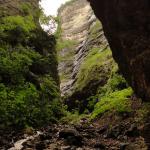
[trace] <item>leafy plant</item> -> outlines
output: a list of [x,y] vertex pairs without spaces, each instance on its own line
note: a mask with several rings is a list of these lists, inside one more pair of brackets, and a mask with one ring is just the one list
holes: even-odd
[[100,115],[101,115],[107,111],[111,111],[114,110],[119,113],[126,112],[130,112],[131,110],[130,105],[130,101],[129,99],[133,92],[131,88],[127,88],[129,89],[125,89],[120,91],[116,91],[107,95],[106,95],[100,99],[100,101],[96,104],[93,113],[92,111],[92,116],[91,118],[93,119]]
[[[7,42],[11,44],[13,46],[17,45],[18,44],[23,43],[23,44],[27,43],[28,40],[30,36],[30,32],[34,30],[36,27],[32,16],[24,16],[26,17],[18,16],[10,16],[2,18],[0,27],[0,31],[1,39],[2,41],[0,41],[1,42],[3,41],[5,43]],[[16,35],[18,36],[13,36]]]
[[32,7],[30,3],[29,2],[25,2],[23,3],[22,3],[20,7],[22,12],[23,12],[24,15],[29,15],[31,13]]
[[23,128],[28,126],[37,127],[48,123],[54,121],[56,122],[63,114],[63,109],[62,105],[60,101],[60,97],[58,85],[57,70],[57,62],[55,49],[55,40],[54,36],[50,36],[45,33],[36,22],[35,16],[31,13],[27,14],[30,8],[30,3],[23,3],[23,5],[21,6],[25,16],[9,16],[3,17],[0,21],[0,37],[1,35],[0,44],[1,44],[0,51],[0,119],[0,128],[4,129],[9,128]]
[[107,49],[101,52],[100,50],[99,52],[99,48],[94,48],[94,50],[93,48],[85,59],[80,68],[80,72],[78,74],[76,85],[79,89],[81,89],[88,83],[93,80],[99,80],[105,76],[105,77],[110,74],[108,72],[109,70],[107,68],[107,64],[109,64],[109,60],[111,63],[111,59],[107,59],[111,57],[111,53],[110,49]]

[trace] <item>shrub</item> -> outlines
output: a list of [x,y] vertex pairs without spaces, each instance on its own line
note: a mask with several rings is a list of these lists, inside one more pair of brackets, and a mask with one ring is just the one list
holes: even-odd
[[[14,46],[20,43],[26,43],[31,35],[30,34],[31,31],[35,29],[35,27],[36,27],[32,16],[27,16],[23,17],[19,16],[10,16],[2,18],[1,22],[0,29],[1,40],[6,43],[7,42],[11,44],[13,46]],[[17,36],[14,36],[15,35]]]
[[130,102],[129,99],[133,92],[131,88],[128,88],[120,91],[116,91],[107,95],[106,95],[100,99],[100,101],[96,104],[93,113],[92,111],[92,115],[91,118],[93,119],[99,116],[100,115],[101,115],[107,111],[111,111],[114,110],[119,113],[126,112],[130,112],[131,110],[130,106]]
[[22,12],[23,12],[24,15],[29,15],[31,13],[32,7],[30,3],[29,2],[25,2],[23,3],[22,3],[20,7]]
[[93,48],[85,59],[80,68],[80,72],[78,73],[77,78],[76,87],[80,89],[84,88],[90,81],[95,80],[101,80],[103,78],[107,78],[105,77],[109,76],[109,70],[107,66],[109,64],[110,66],[110,62],[113,60],[108,58],[111,58],[111,53],[110,49],[107,49],[103,51],[99,51],[99,48]]
[[[5,86],[4,84],[0,84],[0,116],[1,120],[0,122],[1,126],[0,127],[15,127],[20,128],[27,126],[31,126],[35,127],[40,126],[44,124],[46,124],[52,121],[56,121],[56,118],[60,117],[62,115],[61,112],[61,106],[59,100],[55,99],[54,101],[53,93],[49,93],[54,91],[52,89],[54,86],[52,81],[51,85],[51,89],[49,89],[48,88],[46,93],[45,90],[42,96],[40,92],[39,92],[33,84],[29,83],[24,83],[24,85],[13,88],[14,89]],[[52,97],[48,99],[46,98],[47,94],[48,92],[50,97],[51,95]],[[44,99],[41,99],[41,95],[42,97],[44,94]]]
[[9,46],[0,49],[0,58],[1,56],[0,63],[0,109],[1,127],[12,127],[19,126],[17,127],[34,126],[39,126],[43,124],[49,123],[51,121],[56,121],[62,114],[63,109],[60,102],[59,95],[59,91],[58,87],[53,79],[48,75],[38,76],[31,72],[30,67],[34,64],[41,59],[45,59],[43,56],[28,47],[26,48],[21,46],[13,48],[11,52],[9,50]]
[[83,114],[79,114],[79,112],[80,111],[76,110],[72,112],[66,111],[65,112],[65,116],[61,118],[60,122],[61,121],[62,123],[66,123],[69,124],[67,123],[72,124],[78,124],[82,118],[84,118],[89,119],[89,115]]
[[7,84],[16,84],[23,83],[25,79],[25,75],[29,72],[29,68],[32,64],[35,59],[39,59],[41,56],[37,53],[29,48],[25,48],[21,47],[19,48],[13,49],[13,52],[11,52],[10,47],[9,48],[3,49],[1,47],[0,51],[1,55],[0,64],[0,75],[3,80],[4,83]]

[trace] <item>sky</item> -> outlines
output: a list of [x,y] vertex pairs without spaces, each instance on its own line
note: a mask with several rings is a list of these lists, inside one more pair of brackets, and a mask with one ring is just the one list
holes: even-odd
[[44,9],[44,13],[47,15],[51,15],[56,16],[57,14],[57,10],[61,5],[62,4],[66,2],[66,1],[70,1],[68,0],[41,0],[40,5],[41,3],[42,8]]

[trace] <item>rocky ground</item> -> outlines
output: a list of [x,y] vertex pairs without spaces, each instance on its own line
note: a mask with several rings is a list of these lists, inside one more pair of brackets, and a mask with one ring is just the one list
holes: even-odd
[[[23,132],[17,133],[13,132],[10,134],[4,134],[0,136],[0,150],[7,150],[5,149],[14,150],[148,150],[145,144],[144,138],[140,135],[143,131],[144,126],[141,124],[137,124],[133,118],[137,117],[135,112],[133,113],[127,113],[120,115],[116,115],[115,112],[106,113],[98,119],[90,123],[86,118],[81,119],[79,123],[75,125],[57,124],[47,126],[42,128],[37,131],[33,130],[34,129],[29,129]],[[146,132],[147,136],[150,133]]]

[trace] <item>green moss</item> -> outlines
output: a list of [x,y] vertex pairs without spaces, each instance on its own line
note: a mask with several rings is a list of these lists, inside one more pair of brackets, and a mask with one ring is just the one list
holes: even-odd
[[[26,126],[30,126],[37,127],[48,123],[52,121],[55,121],[61,117],[63,113],[63,108],[60,101],[60,96],[58,84],[60,83],[58,81],[57,64],[55,46],[55,40],[54,36],[50,36],[41,29],[40,26],[35,23],[36,18],[31,15],[19,16],[8,16],[1,18],[0,23],[0,37],[1,35],[0,43],[1,47],[0,48],[0,119],[0,128],[6,129],[12,127],[16,129],[19,128],[23,128]],[[22,6],[26,11],[28,8],[28,4]]]
[[8,30],[6,31],[11,30],[13,30],[18,27],[21,27],[23,31],[28,33],[29,32],[35,28],[35,25],[33,21],[33,17],[31,16],[21,17],[23,16],[10,16],[2,18],[2,23],[0,27],[1,30],[3,31]]
[[124,89],[128,87],[128,85],[126,81],[121,74],[118,73],[118,66],[115,62],[113,66],[112,65],[112,70],[109,78],[107,82],[107,84],[106,84],[102,87],[99,88],[97,92],[98,95],[102,97],[103,96],[111,93],[115,91],[118,91]]
[[96,38],[99,33],[99,30],[102,29],[102,25],[100,21],[98,19],[93,26],[92,26],[90,30],[90,35],[88,36],[92,39]]
[[14,126],[23,127],[27,125],[32,126],[38,126],[49,122],[55,120],[61,116],[62,109],[61,104],[59,100],[59,90],[57,85],[55,81],[50,76],[45,74],[40,76],[36,75],[32,72],[31,72],[30,68],[37,60],[44,59],[43,56],[31,49],[30,48],[18,47],[10,53],[8,49],[1,48],[0,51],[1,56],[0,63],[0,117],[2,122],[0,122],[2,126],[7,127]]
[[100,100],[96,105],[92,114],[91,118],[93,119],[99,116],[100,115],[101,115],[107,111],[111,111],[114,110],[119,113],[126,112],[130,112],[131,110],[129,97],[131,96],[133,92],[131,88],[127,88],[129,89],[126,89],[119,91],[114,92],[110,94],[106,95],[102,98]]
[[70,40],[58,40],[57,43],[56,47],[57,51],[60,51],[64,49],[64,48],[67,49],[71,49],[75,47],[76,43],[76,41]]
[[74,124],[74,125],[79,123],[82,118],[84,118],[88,119],[89,117],[89,115],[83,114],[79,114],[79,112],[78,111],[70,112],[66,111],[65,114],[65,115],[61,120],[62,123],[68,123],[66,124],[70,123],[68,124]]
[[81,89],[88,83],[93,80],[101,80],[99,79],[104,77],[102,76],[107,76],[107,64],[111,61],[110,57],[111,59],[111,53],[110,49],[107,49],[103,51],[100,51],[99,48],[93,48],[85,59],[80,68],[80,71],[77,77],[78,78],[76,83],[76,87],[80,89]]
[[104,97],[116,91],[120,91],[124,89],[128,88],[128,85],[126,81],[122,76],[122,75],[118,73],[118,67],[116,63],[114,62],[113,62],[112,66],[111,70],[112,69],[110,74],[109,74],[107,82],[104,84],[106,85],[100,86],[97,88],[97,93],[93,96],[91,96],[87,99],[88,103],[88,109],[91,111],[93,111],[95,104]]
[[24,15],[29,15],[32,11],[31,12],[32,8],[31,3],[27,2],[25,2],[21,4],[20,7],[21,10]]

